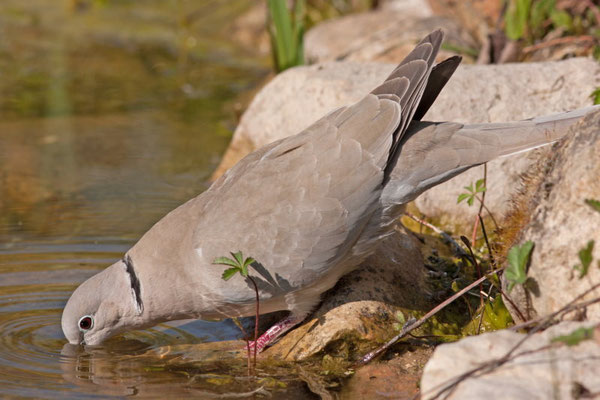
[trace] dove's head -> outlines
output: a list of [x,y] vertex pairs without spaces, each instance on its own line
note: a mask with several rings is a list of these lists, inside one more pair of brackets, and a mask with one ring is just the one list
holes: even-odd
[[129,329],[135,329],[139,322],[142,309],[137,279],[127,268],[127,258],[117,262],[84,282],[73,292],[64,309],[61,322],[64,335],[71,344],[98,345],[108,338]]

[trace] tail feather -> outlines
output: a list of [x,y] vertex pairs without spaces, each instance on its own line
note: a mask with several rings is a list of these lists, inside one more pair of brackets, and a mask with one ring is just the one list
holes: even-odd
[[388,162],[393,162],[400,142],[419,105],[427,84],[436,57],[441,45],[444,36],[442,30],[436,30],[425,37],[391,73],[385,81],[371,92],[381,98],[393,99],[390,95],[397,96],[401,114],[401,120],[393,136],[393,144],[390,150]]
[[455,176],[470,168],[487,162],[495,158],[515,154],[555,142],[567,134],[569,128],[590,112],[600,110],[599,105],[568,112],[545,116],[517,122],[464,125],[450,122],[437,123],[414,121],[407,131],[400,150],[400,155],[390,174],[390,179],[385,188],[382,198],[384,204],[394,204],[405,203],[414,199],[422,192]]
[[[480,135],[482,139],[487,135],[492,134],[497,135],[501,141],[493,158],[513,155],[539,147],[550,144],[560,139],[567,133],[569,128],[590,112],[600,109],[600,106],[591,106],[572,111],[548,115],[517,122],[501,123],[475,124],[466,125],[460,130],[466,134],[473,132],[476,135]],[[480,162],[485,162],[490,160],[483,160]]]
[[433,67],[422,97],[413,117],[413,120],[421,120],[437,98],[439,94],[455,71],[463,58],[459,56],[453,56],[441,62]]

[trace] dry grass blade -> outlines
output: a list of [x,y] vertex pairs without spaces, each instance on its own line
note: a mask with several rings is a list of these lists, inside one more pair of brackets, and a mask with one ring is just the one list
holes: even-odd
[[425,315],[417,321],[407,326],[404,326],[399,334],[394,337],[382,346],[368,353],[355,363],[355,366],[361,366],[368,363],[388,349],[394,344],[415,329],[416,329],[422,325],[434,315],[459,298],[473,288],[480,284],[490,276],[502,270],[502,268],[492,271],[464,288],[431,310]]

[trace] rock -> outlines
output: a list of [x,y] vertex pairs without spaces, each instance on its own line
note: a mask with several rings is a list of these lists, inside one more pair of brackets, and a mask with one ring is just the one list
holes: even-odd
[[398,232],[383,241],[376,253],[365,260],[358,269],[342,278],[334,288],[323,296],[324,301],[308,321],[282,338],[279,342],[264,352],[264,356],[290,360],[303,360],[315,355],[327,348],[327,353],[341,355],[345,360],[352,359],[365,352],[365,343],[371,348],[373,342],[382,342],[395,334],[392,324],[398,321],[394,317],[398,309],[420,310],[424,311],[428,308],[427,293],[425,286],[423,262],[417,240],[411,235]]
[[[461,48],[474,48],[475,44],[464,31],[459,24],[445,17],[434,16],[423,18],[424,13],[428,13],[428,8],[422,7],[410,7],[409,9],[398,12],[382,10],[350,15],[326,21],[309,30],[305,36],[305,56],[308,63],[315,63],[334,60],[396,62],[405,57],[423,37],[435,29],[442,27],[446,34],[446,43]],[[438,56],[440,60],[456,54],[443,49]]]
[[[473,123],[517,120],[584,107],[591,103],[590,94],[600,83],[600,66],[591,59],[578,58],[555,62],[472,66],[464,65],[459,68],[426,116],[426,120],[448,120]],[[297,133],[331,110],[358,100],[384,79],[395,66],[387,64],[343,62],[322,64],[291,69],[279,75],[259,92],[243,116],[221,164],[215,173],[216,177],[233,165],[247,153],[272,141]],[[440,219],[442,223],[471,223],[477,212],[476,208],[456,203],[456,199],[464,187],[482,177],[482,167],[478,167],[426,192],[416,200],[417,207],[428,216]],[[535,157],[531,152],[494,161],[488,164],[488,191],[485,204],[495,213],[502,214],[509,210],[509,200],[519,181],[519,175],[531,165]]]
[[[552,149],[550,157],[541,160],[529,173],[522,190],[522,194],[514,200],[517,205],[512,224],[523,226],[517,242],[534,241],[534,247],[528,272],[528,291],[518,284],[510,294],[521,311],[529,318],[539,315],[543,316],[558,310],[596,283],[600,282],[600,245],[600,212],[585,204],[585,199],[600,199],[600,111],[588,116],[579,124],[572,129],[572,133]],[[582,279],[573,266],[581,264],[577,253],[593,240],[597,243],[592,253],[593,259],[586,276]],[[600,303],[588,307],[586,313],[568,314],[567,318],[586,318],[600,322]],[[599,289],[580,300],[592,299],[600,294]]]
[[339,396],[340,400],[369,399],[386,399],[407,400],[414,399],[419,391],[419,381],[425,364],[432,354],[433,349],[425,346],[412,347],[404,343],[402,353],[394,356],[391,360],[374,362],[357,369],[352,377],[343,385]]
[[380,0],[379,3],[378,9],[389,11],[401,12],[404,13],[409,14],[417,18],[423,18],[432,16],[433,14],[432,10],[427,0]]
[[496,27],[499,19],[503,16],[504,3],[496,0],[464,0],[460,1],[452,0],[428,0],[429,5],[434,14],[446,16],[456,21],[468,31],[478,42],[483,44],[491,27]]
[[271,52],[269,33],[266,28],[267,20],[267,7],[266,2],[259,1],[252,4],[247,11],[235,19],[232,23],[229,29],[232,40],[248,48],[252,48],[260,54],[266,56]]
[[[448,391],[438,398],[467,400],[494,399],[568,399],[583,398],[587,394],[600,393],[600,342],[596,340],[585,340],[574,346],[568,346],[563,343],[552,343],[552,339],[562,335],[567,335],[582,327],[588,327],[592,324],[563,322],[531,337],[519,345],[508,362],[489,368],[464,379],[452,390]],[[425,367],[421,383],[421,398],[424,400],[437,398],[436,394],[450,382],[464,373],[485,365],[492,365],[493,360],[499,360],[523,339],[526,335],[504,330],[466,338],[454,343],[444,344],[438,347]],[[600,333],[596,326],[596,335]]]

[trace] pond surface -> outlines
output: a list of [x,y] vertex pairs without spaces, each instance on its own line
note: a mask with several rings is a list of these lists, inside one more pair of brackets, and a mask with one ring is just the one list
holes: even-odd
[[233,43],[228,30],[229,24],[249,7],[251,1],[181,1],[69,0],[2,0],[0,12],[0,397],[70,398],[142,396],[153,397],[188,395],[209,396],[207,386],[243,389],[244,383],[223,375],[223,359],[202,368],[185,364],[186,345],[240,337],[232,322],[196,322],[129,333],[99,349],[87,350],[67,346],[60,327],[60,316],[67,299],[80,282],[116,261],[149,227],[170,210],[206,189],[209,176],[227,145],[236,122],[234,109],[239,94],[255,87],[269,72],[268,61]]

